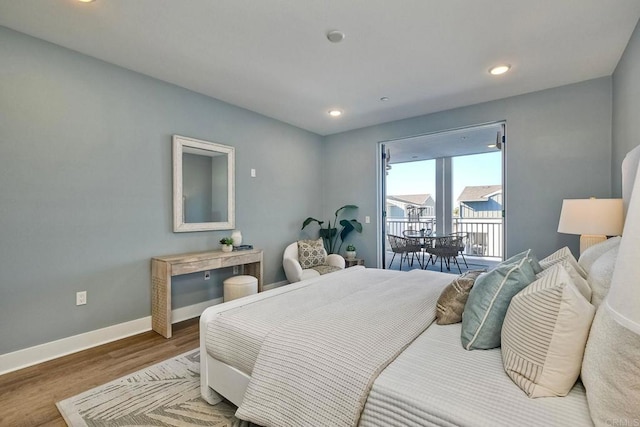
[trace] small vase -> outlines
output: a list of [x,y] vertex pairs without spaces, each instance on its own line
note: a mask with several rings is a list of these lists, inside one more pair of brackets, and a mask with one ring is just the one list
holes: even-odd
[[221,245],[221,248],[223,252],[231,252],[233,249],[233,245]]
[[233,241],[233,246],[240,246],[242,243],[242,234],[240,230],[234,230],[231,234],[231,238]]
[[346,251],[345,253],[346,259],[355,259],[356,255],[356,251]]

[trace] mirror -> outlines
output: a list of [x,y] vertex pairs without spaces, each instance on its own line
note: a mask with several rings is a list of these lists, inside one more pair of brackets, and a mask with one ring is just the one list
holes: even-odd
[[174,232],[182,232],[235,229],[235,206],[234,163],[235,151],[234,147],[201,140],[173,135],[173,202]]

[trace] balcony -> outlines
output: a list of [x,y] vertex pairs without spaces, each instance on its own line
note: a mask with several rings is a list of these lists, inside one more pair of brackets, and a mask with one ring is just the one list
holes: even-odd
[[[492,219],[486,218],[480,219],[476,218],[468,219],[453,218],[452,232],[466,234],[465,248],[463,253],[468,266],[467,268],[461,256],[457,258],[463,272],[468,269],[490,269],[503,259],[503,226],[501,218]],[[410,218],[391,218],[386,221],[386,233],[403,237],[403,232],[407,230],[430,230],[437,234],[435,217],[423,217],[419,219]],[[386,261],[386,268],[398,270],[400,266],[399,256],[395,257],[393,264],[389,267],[393,254],[389,245],[388,239],[385,239]],[[402,270],[420,268],[416,261],[408,269],[405,261],[402,266]],[[427,269],[440,271],[440,266],[438,262],[436,265],[430,264]],[[458,268],[454,265],[450,272],[458,274]]]

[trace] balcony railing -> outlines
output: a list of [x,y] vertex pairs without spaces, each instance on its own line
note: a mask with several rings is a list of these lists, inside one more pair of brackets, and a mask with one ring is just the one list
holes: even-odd
[[[465,248],[464,255],[503,258],[503,232],[502,219],[466,219],[454,218],[452,226],[453,232],[466,234]],[[405,230],[432,230],[433,233],[437,233],[435,222],[435,218],[421,218],[417,220],[405,218],[404,219],[394,218],[386,221],[386,233],[399,236],[402,236]],[[387,240],[387,250],[391,250]]]

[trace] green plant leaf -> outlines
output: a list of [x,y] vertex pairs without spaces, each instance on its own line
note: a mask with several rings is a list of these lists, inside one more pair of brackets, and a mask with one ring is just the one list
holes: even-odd
[[358,209],[358,206],[354,205],[345,205],[336,210],[335,215],[335,217],[337,217],[340,211],[343,210],[354,209]]
[[[362,226],[356,219],[348,220],[339,220],[340,212],[344,210],[358,209],[358,206],[349,204],[341,207],[335,212],[335,218],[332,225],[332,220],[327,221],[325,228],[324,226],[325,222],[312,217],[307,218],[303,223],[302,228],[303,229],[311,223],[316,222],[320,225],[319,235],[322,239],[326,250],[328,254],[333,254],[339,252],[346,236],[354,230],[362,233]],[[339,223],[341,226],[340,230],[336,227]],[[340,242],[338,242],[338,238],[340,238]]]
[[303,223],[301,230],[302,229],[303,229],[308,225],[313,222],[317,222],[320,227],[321,227],[324,222],[314,218],[310,217],[308,217]]
[[340,223],[343,227],[340,233],[340,237],[343,242],[349,234],[355,229],[357,225],[360,225],[360,232],[361,230],[361,225],[355,220],[341,220]]

